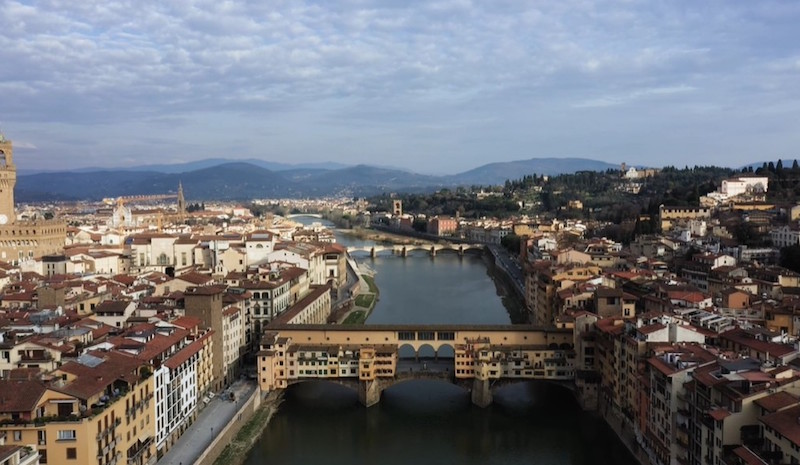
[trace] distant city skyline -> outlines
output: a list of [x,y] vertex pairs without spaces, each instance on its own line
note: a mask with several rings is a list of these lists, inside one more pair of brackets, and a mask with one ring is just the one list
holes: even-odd
[[468,0],[296,2],[139,2],[95,1],[63,3],[7,0],[0,9],[0,63],[0,130],[15,143],[15,164],[24,170],[112,167],[182,163],[210,158],[255,158],[284,163],[334,163],[391,166],[428,174],[455,174],[492,162],[551,157],[578,157],[643,166],[721,165],[735,167],[766,160],[799,158],[800,70],[800,3],[788,1],[680,1],[663,4],[635,1],[472,2]]

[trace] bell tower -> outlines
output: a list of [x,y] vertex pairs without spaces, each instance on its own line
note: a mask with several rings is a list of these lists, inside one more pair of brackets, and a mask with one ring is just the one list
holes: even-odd
[[182,186],[182,184],[179,180],[178,192],[177,197],[177,212],[180,219],[184,218],[186,214],[186,203]]
[[14,198],[14,192],[16,181],[16,168],[13,162],[13,149],[11,141],[5,138],[1,131],[0,134],[0,225],[13,223],[16,220]]

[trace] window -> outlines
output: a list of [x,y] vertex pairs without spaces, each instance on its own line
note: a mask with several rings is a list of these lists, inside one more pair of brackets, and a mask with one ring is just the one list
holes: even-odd
[[66,458],[72,460],[76,459],[77,457],[77,452],[76,448],[71,447],[66,449]]
[[76,440],[76,431],[74,430],[60,430],[58,431],[57,440],[60,441],[65,441],[70,440],[68,441]]
[[22,440],[22,431],[18,430],[14,430],[13,433],[13,437],[15,442],[18,442]]

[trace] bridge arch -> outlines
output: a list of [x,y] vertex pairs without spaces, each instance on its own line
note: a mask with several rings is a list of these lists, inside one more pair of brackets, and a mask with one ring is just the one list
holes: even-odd
[[398,346],[398,359],[405,360],[414,359],[418,359],[418,353],[417,348],[413,345],[409,343],[405,343]]
[[359,385],[358,378],[302,378],[291,380],[287,383],[287,387],[302,385],[337,385],[343,388],[341,390],[347,390],[358,393],[359,389]]
[[423,359],[435,359],[437,355],[437,351],[431,343],[424,343],[419,345],[417,350],[417,354],[418,358]]
[[451,359],[449,358],[455,359],[455,349],[454,345],[446,342],[440,343],[436,350],[436,354],[437,358],[446,358]]

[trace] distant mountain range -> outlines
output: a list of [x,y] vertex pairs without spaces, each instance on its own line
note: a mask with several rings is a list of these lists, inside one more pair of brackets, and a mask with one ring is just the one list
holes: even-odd
[[237,161],[222,159],[211,159],[176,165],[152,165],[135,168],[97,170],[85,169],[68,172],[41,172],[33,174],[19,173],[15,195],[18,201],[29,201],[98,199],[126,195],[162,194],[176,191],[178,183],[182,183],[188,200],[241,200],[253,198],[289,198],[343,195],[350,196],[367,196],[387,192],[420,192],[461,185],[496,185],[534,173],[552,175],[582,171],[604,171],[608,169],[618,169],[618,165],[582,158],[538,158],[528,160],[492,163],[456,175],[438,176],[424,175],[398,169],[362,165],[348,166],[335,163],[292,165],[250,159]]
[[[133,171],[137,172],[146,171],[165,173],[180,173],[198,170],[231,163],[247,163],[273,171],[284,171],[298,169],[319,169],[332,170],[345,168],[350,165],[332,162],[293,164],[274,162],[251,158],[243,159],[210,158],[196,161],[174,164],[156,164],[131,167],[110,168],[98,167],[87,167],[70,170],[68,172]],[[59,172],[61,170],[48,170],[20,169],[17,174],[24,175]]]

